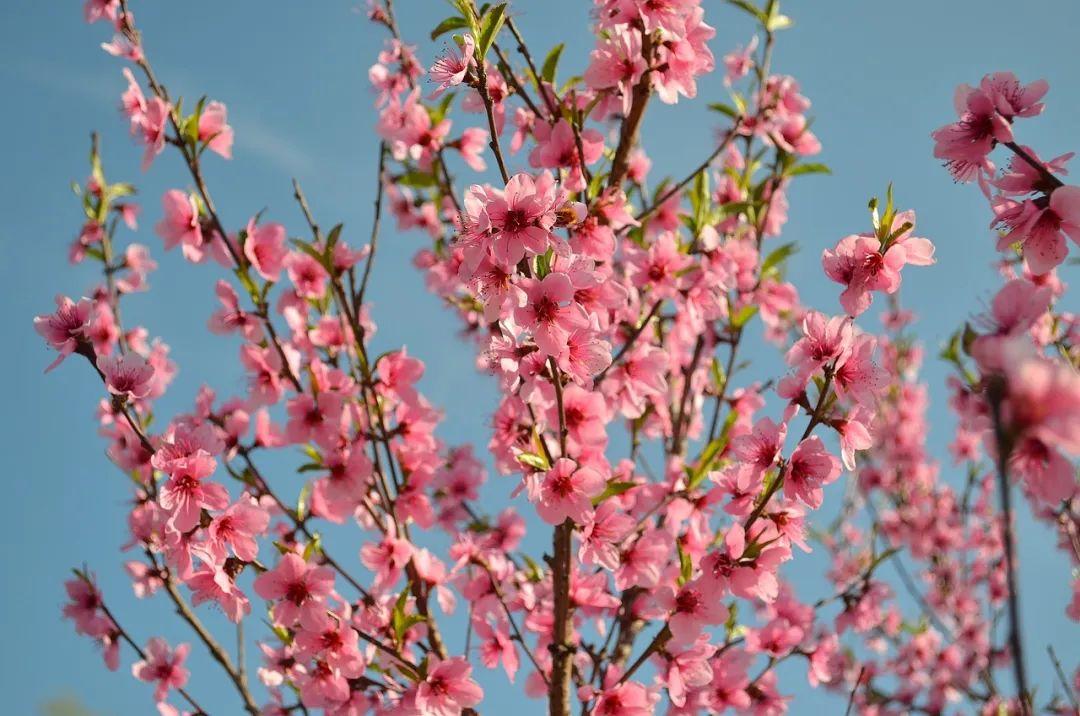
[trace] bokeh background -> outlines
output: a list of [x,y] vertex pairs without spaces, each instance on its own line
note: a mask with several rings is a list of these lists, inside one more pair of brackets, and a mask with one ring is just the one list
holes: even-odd
[[[44,377],[42,370],[53,359],[31,328],[32,315],[51,310],[53,294],[86,292],[96,279],[89,268],[68,266],[65,253],[82,220],[68,183],[85,178],[89,131],[101,131],[107,176],[138,183],[143,209],[139,241],[150,246],[162,268],[150,278],[153,290],[125,302],[125,320],[142,323],[169,343],[181,374],[157,408],[161,418],[187,409],[204,381],[228,395],[244,391],[234,341],[210,336],[203,328],[216,303],[211,290],[218,271],[184,264],[178,253],[164,254],[150,227],[160,218],[159,198],[164,189],[189,185],[184,169],[169,151],[145,175],[118,108],[122,64],[97,48],[111,36],[107,25],[84,26],[78,2],[12,0],[0,5],[0,75],[5,101],[0,120],[5,169],[0,173],[0,264],[3,400],[0,422],[4,537],[0,542],[0,688],[3,714],[76,714],[80,702],[92,714],[154,714],[150,688],[128,677],[129,652],[118,675],[103,670],[94,646],[59,618],[69,568],[87,563],[127,628],[142,639],[162,632],[172,641],[193,638],[172,622],[164,600],[137,601],[121,566],[127,486],[105,457],[92,417],[101,386],[78,360]],[[794,184],[786,240],[801,244],[790,271],[807,304],[837,313],[837,288],[820,273],[819,254],[843,235],[867,229],[866,201],[894,181],[898,204],[918,210],[918,234],[935,240],[938,265],[905,271],[903,302],[917,313],[929,357],[924,374],[935,394],[928,437],[948,476],[953,473],[945,448],[953,428],[941,392],[947,369],[931,357],[950,330],[985,307],[995,285],[986,202],[975,188],[955,185],[932,157],[929,131],[951,119],[953,88],[995,70],[1013,70],[1025,81],[1045,77],[1051,84],[1046,115],[1020,125],[1020,138],[1048,157],[1080,147],[1080,50],[1075,40],[1080,4],[1070,0],[1007,3],[996,0],[909,0],[903,3],[794,0],[783,5],[796,26],[779,34],[773,70],[796,75],[809,98],[832,177],[807,177]],[[204,94],[226,102],[237,139],[232,163],[209,157],[207,176],[226,223],[236,228],[261,209],[299,236],[305,227],[291,197],[290,177],[299,177],[322,224],[344,221],[347,239],[359,246],[369,231],[377,140],[367,72],[386,35],[368,23],[355,0],[193,0],[183,3],[136,2],[132,3],[153,64],[171,92],[192,99]],[[439,434],[447,442],[486,445],[494,392],[488,379],[474,370],[471,348],[456,338],[457,319],[426,292],[409,259],[426,237],[396,232],[386,222],[372,289],[376,352],[402,345],[428,362],[422,390],[447,413]],[[1045,646],[1053,644],[1071,671],[1080,658],[1075,625],[1064,618],[1069,567],[1043,528],[1033,523],[1024,506],[1020,511],[1022,598],[1029,669],[1044,695],[1055,687]],[[700,82],[699,101],[665,107],[655,103],[642,131],[656,180],[667,174],[681,177],[712,149],[718,121],[704,106],[727,97],[719,72]],[[565,41],[561,77],[579,73],[592,46],[584,0],[515,0],[511,6],[536,55]],[[442,0],[398,0],[399,25],[428,65],[441,48],[426,33],[450,12]],[[215,713],[240,713],[229,686],[195,642],[191,691]],[[718,29],[711,46],[718,58],[751,35],[750,18],[724,3],[707,0],[707,21]],[[843,702],[806,687],[801,659],[782,669],[796,713],[841,712]],[[480,671],[489,713],[541,713],[540,702],[525,702],[499,675]],[[820,553],[785,572],[808,602],[827,592]],[[491,506],[506,498],[514,483],[493,476],[483,495]],[[279,489],[295,494],[300,484],[283,470],[272,478]],[[355,541],[333,543],[358,568]],[[774,350],[760,350],[765,372],[776,367]],[[542,550],[548,539],[533,529],[529,542]],[[826,495],[835,503],[843,487],[839,482]],[[510,159],[511,169],[525,167],[522,155]],[[449,636],[460,649],[462,628]]]

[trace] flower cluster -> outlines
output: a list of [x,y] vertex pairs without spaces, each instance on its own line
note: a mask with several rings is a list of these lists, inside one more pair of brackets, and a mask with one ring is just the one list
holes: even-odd
[[[392,1],[368,0],[368,17],[390,34],[370,71],[379,140],[375,229],[367,246],[351,247],[340,224],[325,232],[295,181],[301,231],[259,214],[231,226],[213,200],[202,162],[232,156],[233,132],[220,101],[185,106],[157,78],[126,0],[87,0],[85,19],[110,21],[118,36],[104,48],[127,63],[121,109],[148,166],[168,149],[186,168],[192,185],[164,192],[156,235],[191,264],[223,268],[208,329],[233,341],[247,382],[231,393],[202,386],[184,413],[155,420],[154,407],[176,374],[165,343],[121,322],[120,299],[145,288],[156,264],[138,243],[115,249],[118,227],[137,228],[132,185],[106,182],[96,142],[71,260],[99,262],[104,283],[79,301],[62,296],[34,326],[59,357],[85,357],[103,386],[97,418],[111,458],[132,480],[126,571],[137,597],[166,600],[226,675],[247,713],[275,716],[322,711],[330,716],[475,714],[484,709],[485,685],[499,671],[556,716],[799,711],[786,676],[796,672],[862,713],[1030,713],[1038,697],[1053,711],[1065,702],[1029,688],[1015,620],[1004,637],[996,623],[1018,600],[1009,488],[1016,481],[1075,563],[1080,506],[1074,461],[1080,451],[1080,320],[1059,308],[1064,234],[1080,234],[1077,194],[1058,179],[1070,154],[1046,163],[1013,140],[1013,122],[1041,112],[1045,83],[1023,86],[1004,73],[958,93],[959,122],[935,132],[935,152],[960,180],[979,179],[1003,230],[1005,282],[985,317],[957,332],[941,356],[956,368],[948,394],[959,424],[951,450],[967,481],[951,481],[927,450],[929,390],[918,378],[923,352],[898,301],[903,269],[934,265],[934,244],[915,235],[915,213],[872,199],[870,231],[848,235],[822,252],[821,284],[838,283],[839,315],[804,305],[787,269],[796,245],[778,241],[788,220],[787,187],[799,176],[827,173],[798,82],[772,69],[772,46],[791,21],[775,1],[730,3],[755,24],[753,39],[722,58],[729,101],[711,104],[724,122],[706,159],[680,178],[650,181],[653,163],[638,138],[649,102],[693,99],[715,62],[701,0],[593,0],[595,45],[579,75],[558,83],[562,45],[537,62],[510,6],[457,0],[432,35],[452,34],[429,70],[399,32]],[[377,325],[367,293],[384,206],[399,230],[423,235],[413,263],[459,322],[498,391],[485,453],[439,438],[443,413],[423,395],[425,363],[399,346],[374,348]],[[151,638],[144,649],[121,625],[85,569],[69,582],[65,615],[119,667],[121,641],[134,649],[133,677],[151,684],[160,714],[206,714],[185,665],[189,647]],[[247,629],[262,657],[257,684],[202,619],[209,607]],[[787,565],[815,548],[828,555],[830,592],[809,596]],[[745,361],[757,338],[787,366],[768,380],[750,381]],[[358,553],[330,542],[341,526],[361,534]],[[525,553],[528,529],[550,541],[543,558]],[[999,176],[988,156],[1000,144],[1016,156]],[[886,330],[863,323],[876,295]],[[1080,580],[1076,580],[1068,615],[1080,620]],[[881,573],[890,560],[904,576],[898,585]],[[1016,674],[1017,690],[999,682],[1006,666]]]

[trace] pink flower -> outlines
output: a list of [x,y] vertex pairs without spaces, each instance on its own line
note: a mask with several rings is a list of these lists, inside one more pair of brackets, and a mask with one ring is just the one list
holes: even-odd
[[[563,394],[563,414],[568,434],[567,439],[568,454],[580,454],[590,448],[603,448],[607,442],[606,424],[608,420],[609,412],[602,395],[598,392],[588,391],[577,385],[566,385]],[[559,417],[557,405],[553,405],[549,416],[550,424],[558,424]]]
[[141,46],[124,35],[120,34],[116,34],[111,42],[101,43],[100,48],[112,56],[122,58],[134,63],[141,62],[145,57]]
[[628,681],[623,683],[606,688],[600,695],[592,712],[593,716],[653,716],[655,698],[639,683],[632,681]]
[[84,14],[84,18],[87,23],[93,23],[103,19],[107,19],[111,22],[116,22],[120,8],[119,0],[85,0],[83,7]]
[[964,84],[957,88],[954,101],[960,120],[932,132],[935,141],[934,156],[945,160],[950,173],[959,181],[966,182],[992,171],[993,166],[986,157],[997,142],[1010,142],[1013,138],[1011,124],[1014,118],[1035,116],[1042,111],[1043,105],[1039,101],[1049,88],[1043,79],[1023,87],[1012,73],[1002,72],[985,76],[977,89]]
[[302,557],[294,553],[288,553],[283,556],[274,569],[259,575],[254,582],[254,588],[257,594],[264,599],[276,602],[272,613],[275,621],[284,626],[292,626],[304,612],[322,609],[326,598],[333,591],[334,575],[330,569],[307,564]]
[[413,546],[408,540],[395,538],[388,535],[377,543],[370,542],[363,545],[360,551],[361,562],[376,574],[375,584],[383,587],[393,585],[399,578],[404,568],[409,562],[413,555]]
[[283,389],[281,376],[283,364],[276,350],[270,347],[262,348],[251,344],[247,344],[241,347],[241,361],[249,373],[250,397],[260,405],[272,405],[279,401],[283,394]]
[[498,620],[494,626],[485,619],[474,619],[472,624],[475,632],[480,641],[479,648],[481,661],[488,669],[495,669],[501,662],[509,679],[512,683],[520,664],[516,648],[510,636],[509,627],[505,619]]
[[613,30],[609,36],[601,39],[590,55],[590,62],[584,74],[584,79],[588,86],[594,89],[620,88],[624,99],[624,108],[628,107],[630,90],[640,79],[648,67],[641,53],[641,34],[628,28],[619,27]]
[[203,109],[198,121],[198,141],[205,143],[208,148],[226,159],[232,159],[231,151],[234,139],[233,129],[227,122],[227,110],[223,103],[216,101],[211,101]]
[[450,87],[461,84],[464,80],[470,66],[473,62],[475,50],[475,41],[471,34],[465,33],[462,38],[461,47],[447,50],[435,63],[429,70],[429,76],[431,81],[440,83],[438,88],[433,92],[432,97],[436,97]]
[[635,525],[635,520],[621,509],[615,500],[608,499],[601,503],[587,522],[582,532],[578,556],[582,563],[587,565],[600,564],[610,570],[616,570],[619,566],[620,558],[619,545],[630,533]]
[[863,405],[872,406],[880,392],[887,384],[887,373],[873,362],[873,355],[877,342],[873,336],[863,335],[855,339],[850,354],[838,363],[834,375],[833,385],[840,399],[850,399]]
[[146,110],[139,121],[140,139],[145,146],[142,168],[147,169],[154,159],[164,148],[166,133],[166,125],[170,118],[171,106],[159,97],[154,96],[147,100]]
[[1075,155],[1071,152],[1046,161],[1041,160],[1033,147],[1021,146],[1022,150],[1035,161],[1038,166],[1045,170],[1045,174],[1026,160],[1017,155],[1012,156],[999,177],[989,183],[1007,195],[1020,196],[1039,192],[1051,194],[1057,186],[1046,178],[1046,173],[1067,175],[1066,164]]
[[258,273],[268,281],[277,281],[288,253],[285,227],[278,223],[271,223],[256,225],[254,218],[247,223],[246,236],[244,242],[244,254]]
[[218,606],[226,617],[234,623],[238,623],[251,612],[250,600],[237,586],[233,579],[225,568],[225,564],[206,564],[198,570],[192,572],[185,581],[192,591],[192,604],[196,606],[206,602],[212,602]]
[[323,297],[326,291],[326,284],[329,279],[326,269],[315,258],[304,252],[295,251],[288,254],[285,258],[288,276],[301,297],[311,299],[318,299]]
[[237,557],[246,562],[254,562],[258,554],[258,545],[255,538],[266,532],[270,519],[269,514],[250,497],[243,497],[213,519],[208,530],[210,539],[223,556],[226,545],[231,546]]
[[85,635],[93,635],[99,631],[100,609],[102,605],[101,593],[94,583],[82,578],[76,578],[65,581],[64,585],[70,602],[64,606],[62,611],[65,618],[71,619],[75,625],[76,632]]
[[82,299],[77,303],[65,296],[58,295],[54,298],[58,309],[52,314],[45,314],[34,317],[34,328],[52,348],[58,351],[60,355],[46,368],[46,372],[50,371],[77,349],[79,343],[87,340],[93,304],[89,299]]
[[597,331],[591,327],[575,330],[568,336],[566,348],[558,357],[559,368],[580,386],[591,386],[594,377],[606,369],[612,363],[611,343],[599,337]]
[[696,640],[705,626],[723,624],[729,618],[728,610],[721,601],[723,594],[718,588],[717,583],[707,578],[699,578],[680,587],[677,591],[668,586],[662,587],[653,594],[659,608],[669,613],[668,624],[676,644],[687,644]]
[[664,676],[672,703],[680,707],[686,704],[688,687],[694,689],[708,685],[713,678],[713,671],[708,661],[715,649],[710,643],[709,635],[701,635],[694,643],[683,646],[665,647],[670,657]]
[[130,123],[130,130],[133,135],[139,130],[147,109],[147,105],[145,97],[131,70],[125,67],[121,72],[129,84],[121,97],[121,111],[128,116]]
[[181,644],[173,651],[163,639],[155,637],[147,643],[144,658],[132,665],[132,676],[142,681],[156,684],[154,699],[159,702],[165,700],[170,690],[183,688],[188,681],[189,671],[183,666],[190,649],[190,644]]
[[335,392],[323,391],[315,398],[308,394],[302,394],[290,400],[287,408],[289,420],[286,426],[286,439],[295,443],[301,443],[312,440],[321,445],[332,446],[337,441],[344,407],[342,395]]
[[222,307],[213,313],[208,323],[209,330],[214,333],[223,334],[239,331],[246,340],[254,342],[261,341],[263,335],[261,321],[257,316],[244,310],[240,307],[239,298],[234,288],[225,281],[219,279],[215,287],[215,292]]
[[823,495],[821,486],[833,482],[839,475],[841,470],[840,461],[826,450],[821,440],[816,436],[811,436],[799,444],[793,452],[786,466],[784,477],[784,487],[785,495],[797,498],[815,510],[821,506]]
[[1063,186],[1054,190],[1046,205],[1029,199],[1021,203],[1001,197],[994,204],[995,222],[1008,230],[999,239],[997,247],[999,251],[1008,249],[1012,243],[1022,244],[1024,257],[1034,274],[1046,274],[1065,261],[1068,251],[1065,235],[1080,245],[1080,186]]
[[740,79],[746,76],[754,64],[754,54],[758,45],[758,38],[756,34],[745,47],[738,48],[733,52],[724,56],[723,60],[726,70],[724,79],[725,85],[729,86]]
[[366,667],[358,646],[359,636],[349,623],[348,619],[336,614],[320,611],[309,610],[302,614],[300,620],[300,628],[296,631],[295,644],[297,648],[297,655],[304,660],[315,658],[322,660],[348,678],[357,678],[362,675]]
[[1024,339],[1020,337],[1005,347],[1004,363],[1008,382],[1008,395],[1002,409],[1004,422],[1014,434],[1036,438],[1045,444],[1074,455],[1080,454],[1080,375],[1070,366],[1033,354]]
[[583,154],[585,165],[595,163],[602,156],[604,147],[603,136],[594,129],[585,129],[579,132],[582,150],[578,152],[577,139],[569,122],[561,118],[553,127],[543,122],[535,126],[534,133],[537,143],[529,157],[530,166],[550,169],[571,168],[570,176],[564,182],[565,188],[571,191],[579,191],[585,188],[581,167]]
[[550,238],[549,229],[554,225],[555,217],[550,211],[550,205],[539,192],[537,184],[531,176],[522,173],[512,177],[501,196],[495,195],[488,200],[484,209],[491,228],[491,251],[494,258],[503,265],[515,265],[528,253],[534,255],[544,253],[548,247]]
[[811,376],[827,364],[845,359],[852,349],[852,323],[849,317],[843,316],[828,318],[816,311],[809,311],[802,321],[803,336],[791,347],[786,356],[787,363],[793,367],[804,386]]
[[204,255],[204,238],[199,207],[194,197],[178,190],[169,190],[162,197],[164,217],[155,227],[155,231],[164,241],[165,249],[169,250],[180,243],[185,258],[194,262],[200,262]]
[[146,397],[150,391],[152,379],[154,375],[154,367],[143,357],[133,352],[108,356],[99,356],[97,360],[97,367],[103,373],[108,391],[113,394],[129,400]]
[[229,503],[229,494],[223,485],[204,480],[213,473],[216,467],[215,461],[204,453],[196,455],[174,474],[169,479],[162,487],[159,494],[158,501],[162,508],[170,513],[169,525],[182,534],[193,530],[200,522],[203,509],[220,510],[225,509]]
[[722,547],[706,555],[701,564],[703,575],[700,579],[712,579],[721,590],[729,590],[734,594],[745,599],[760,599],[766,602],[774,601],[779,593],[779,584],[775,571],[779,565],[782,550],[769,546],[761,550],[757,557],[748,557],[746,533],[741,524],[736,523],[725,533]]
[[566,348],[570,333],[577,328],[588,327],[588,320],[578,305],[573,303],[574,291],[569,277],[564,273],[553,272],[541,280],[533,279],[522,279],[521,284],[527,296],[525,305],[515,308],[514,316],[519,325],[531,331],[535,342],[542,352],[549,356],[558,357]]
[[1001,371],[1005,348],[1011,340],[1030,331],[1038,319],[1046,313],[1052,299],[1052,289],[1047,286],[1038,286],[1026,279],[1012,279],[1000,289],[992,301],[990,314],[982,318],[982,323],[990,328],[989,332],[976,338],[970,348],[971,353],[984,371]]
[[822,258],[823,265],[826,275],[833,280],[846,286],[840,297],[840,302],[849,315],[856,317],[868,308],[872,300],[871,291],[880,290],[886,293],[893,293],[900,286],[900,271],[906,261],[902,251],[886,251],[883,255],[879,240],[872,236],[854,235],[843,238],[833,250],[824,250]]
[[676,234],[672,232],[664,232],[645,251],[629,245],[623,249],[627,252],[629,276],[636,287],[649,289],[653,296],[670,298],[674,296],[682,284],[681,274],[692,262],[691,258],[681,252]]
[[874,444],[869,428],[871,417],[863,407],[859,406],[845,418],[836,422],[835,427],[840,435],[842,460],[845,468],[855,470],[855,452],[869,449]]
[[615,583],[617,588],[624,589],[631,586],[639,586],[649,589],[656,587],[659,582],[663,568],[667,563],[673,548],[669,535],[658,530],[646,530],[643,534],[620,554],[620,564],[615,573]]
[[423,713],[433,716],[457,716],[464,709],[476,706],[483,698],[483,691],[476,682],[471,679],[471,667],[463,657],[454,657],[443,661],[434,661],[429,667],[426,678],[417,686],[415,699],[416,705]]
[[484,171],[487,166],[483,156],[488,147],[488,134],[487,130],[474,127],[468,127],[463,130],[461,138],[450,145],[457,148],[466,164],[475,171],[480,172]]
[[578,465],[572,460],[565,458],[559,458],[551,469],[538,479],[530,490],[530,499],[537,504],[537,510],[543,520],[551,525],[559,525],[569,518],[580,525],[587,522],[592,513],[592,498],[598,495],[604,490],[606,483],[603,477],[592,468]]
[[732,449],[737,457],[757,475],[772,467],[778,457],[785,437],[787,428],[786,424],[778,425],[769,418],[763,418],[755,424],[752,432],[737,437],[732,440]]

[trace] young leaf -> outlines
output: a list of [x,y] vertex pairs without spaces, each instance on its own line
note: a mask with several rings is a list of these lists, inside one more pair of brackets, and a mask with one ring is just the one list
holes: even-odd
[[751,318],[758,312],[758,306],[753,304],[749,304],[742,308],[739,312],[732,316],[731,323],[734,328],[740,328],[746,325]]
[[481,23],[480,36],[477,41],[477,56],[479,60],[483,59],[490,48],[502,27],[505,20],[506,3],[503,3],[492,8],[484,14]]
[[808,174],[831,174],[830,168],[826,165],[822,163],[806,163],[794,166],[785,172],[785,175],[790,177]]
[[564,44],[560,43],[551,50],[546,57],[542,65],[541,74],[543,80],[553,85],[556,84],[556,74],[559,61],[564,48]]
[[764,24],[768,22],[768,18],[764,12],[747,0],[728,0],[729,3],[743,10],[757,19]]
[[733,119],[734,119],[740,115],[735,108],[727,104],[721,103],[711,103],[707,105],[708,109],[721,113]]
[[456,30],[469,28],[469,23],[463,17],[457,16],[452,16],[445,19],[437,25],[430,35],[431,39],[434,40],[444,33]]
[[636,483],[625,481],[616,481],[608,484],[603,492],[593,499],[593,504],[598,505],[607,499],[611,497],[623,494],[636,486]]
[[517,457],[518,462],[538,470],[546,471],[551,468],[544,457],[535,453],[519,453]]
[[762,264],[761,273],[764,274],[774,267],[781,264],[798,251],[798,245],[794,242],[790,242],[779,247],[768,254]]

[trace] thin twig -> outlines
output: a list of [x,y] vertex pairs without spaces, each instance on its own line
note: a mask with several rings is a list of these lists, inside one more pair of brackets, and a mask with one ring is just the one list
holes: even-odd
[[1002,511],[1001,517],[1004,547],[1008,593],[1009,638],[1014,674],[1018,691],[1018,699],[1022,716],[1028,716],[1031,711],[1028,701],[1028,691],[1020,624],[1019,591],[1016,575],[1014,536],[1012,526],[1011,488],[1009,481],[1008,463],[1012,450],[1012,439],[1005,427],[1001,413],[1001,407],[1006,391],[1003,378],[993,377],[987,389],[992,416],[997,450],[997,478]]

